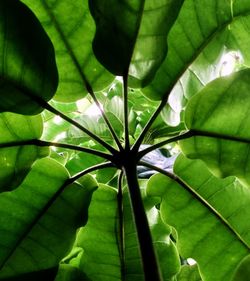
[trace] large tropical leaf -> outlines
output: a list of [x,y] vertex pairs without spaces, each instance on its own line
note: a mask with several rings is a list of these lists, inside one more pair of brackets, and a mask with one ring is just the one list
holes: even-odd
[[[249,64],[249,30],[250,18],[249,14],[250,8],[250,3],[247,1],[212,0],[208,1],[186,0],[183,5],[176,21],[168,36],[168,54],[157,73],[153,82],[143,92],[151,98],[159,100],[168,93],[177,82],[190,65],[193,73],[202,81],[207,82],[215,78],[218,72],[217,64],[224,53],[231,50],[240,50],[243,56],[245,63]],[[192,66],[192,63],[198,58],[197,64]]]
[[40,23],[31,11],[23,4],[17,0],[11,0],[7,1],[0,1],[0,92],[0,112],[8,111],[25,114],[26,115],[39,113],[43,110],[42,103],[51,99],[55,93],[57,86],[58,80],[53,47],[48,37],[42,27]]
[[[77,235],[77,240],[70,254],[63,260],[63,264],[70,267],[60,269],[58,277],[62,274],[62,270],[67,271],[69,281],[74,280],[75,276],[83,276],[78,280],[90,280],[95,281],[102,280],[126,280],[130,281],[135,280],[144,280],[144,275],[137,236],[133,218],[132,216],[129,195],[126,188],[123,195],[123,199],[122,213],[119,209],[117,199],[117,191],[106,185],[100,184],[98,190],[94,192],[89,211],[89,218],[85,227],[81,228]],[[153,234],[154,242],[158,255],[161,266],[163,276],[165,281],[173,281],[180,268],[180,260],[176,247],[170,238],[171,228],[162,222],[158,210],[154,207],[155,199],[147,198],[145,192],[145,181],[141,183],[145,206],[148,214],[150,226]]]
[[139,247],[137,235],[135,226],[132,213],[131,212],[131,207],[130,200],[127,188],[123,192],[123,211],[124,227],[123,225],[124,231],[124,261],[123,259],[124,265],[124,273],[126,277],[125,280],[127,281],[131,280],[132,281],[143,281],[144,277]]
[[162,220],[161,215],[159,209],[155,207],[158,203],[157,199],[147,195],[146,190],[148,181],[140,181],[141,192],[144,200],[144,206],[147,213],[148,220],[153,240],[154,247],[156,252],[160,267],[163,280],[166,281],[175,281],[177,275],[180,270],[180,259],[178,251],[175,244],[169,236],[172,235],[172,231],[171,227]]
[[147,191],[150,196],[159,196],[161,199],[160,210],[163,221],[175,227],[178,233],[178,239],[177,243],[181,256],[187,259],[191,257],[197,261],[203,278],[207,281],[231,280],[235,269],[241,261],[250,251],[250,246],[249,217],[250,213],[249,204],[250,193],[249,189],[241,185],[233,176],[225,179],[219,179],[215,177],[209,172],[204,163],[200,161],[188,160],[182,155],[177,158],[174,168],[175,173],[181,178],[182,184],[179,183],[163,175],[158,174],[152,177],[149,183]]
[[149,0],[133,1],[111,1],[96,0],[89,1],[90,9],[95,20],[96,24],[96,33],[93,45],[95,54],[102,64],[113,73],[117,75],[125,75],[129,71],[129,75],[133,78],[140,81],[144,84],[148,83],[152,78],[165,57],[167,52],[167,35],[177,16],[183,1],[160,0],[154,1]]
[[87,83],[95,90],[103,89],[106,86],[113,80],[113,76],[108,73],[98,62],[95,58],[92,51],[92,40],[94,36],[95,29],[95,25],[89,11],[87,1],[76,0],[74,1],[62,0],[58,1],[44,0],[32,1],[34,0],[23,0],[35,13],[48,33],[54,45],[56,54],[56,58],[59,74],[59,86],[55,98],[62,101],[74,101],[83,98],[89,90],[86,89]]
[[0,280],[5,280],[5,278],[18,275],[56,267],[61,260],[69,250],[75,238],[76,228],[81,226],[87,221],[87,210],[91,194],[96,186],[93,182],[88,179],[83,181],[81,185],[77,183],[66,187],[66,181],[68,178],[68,174],[65,168],[52,159],[45,158],[36,162],[27,177],[19,188],[14,191],[0,194],[0,207],[1,211],[0,224],[1,241],[0,262]]
[[185,113],[185,121],[187,128],[194,132],[195,137],[180,142],[181,148],[187,157],[192,158],[199,158],[203,160],[216,175],[224,177],[231,175],[237,176],[240,180],[246,184],[250,183],[249,173],[250,163],[248,158],[249,154],[249,149],[250,135],[249,131],[250,121],[249,115],[250,101],[250,86],[249,82],[250,76],[250,70],[246,69],[238,72],[228,77],[218,78],[209,84],[198,94],[193,97],[188,104]]
[[34,161],[41,157],[47,156],[49,152],[48,148],[44,148],[32,145],[32,141],[29,145],[29,141],[41,138],[43,125],[41,116],[24,116],[8,112],[8,113],[0,113],[0,168],[1,166],[0,175],[0,192],[13,189],[17,187],[25,177]]
[[94,192],[89,210],[89,217],[88,222],[85,227],[81,228],[77,236],[75,247],[82,249],[76,259],[70,262],[74,264],[77,263],[80,270],[92,281],[121,281],[121,265],[117,233],[118,235],[117,199],[117,191],[108,186],[100,184],[97,190]]

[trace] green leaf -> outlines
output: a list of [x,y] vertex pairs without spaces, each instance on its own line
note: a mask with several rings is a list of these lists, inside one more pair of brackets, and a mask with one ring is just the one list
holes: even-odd
[[144,277],[139,247],[137,235],[132,213],[130,200],[127,188],[123,190],[123,209],[124,231],[124,270],[126,278],[125,280],[136,281],[143,281]]
[[88,185],[89,179],[83,181],[81,185],[75,184],[65,187],[68,174],[64,168],[54,160],[45,158],[36,162],[25,180],[19,188],[11,192],[2,193],[0,196],[0,209],[1,214],[0,221],[1,245],[0,258],[0,280],[4,280],[5,278],[22,274],[51,268],[57,266],[59,262],[65,255],[70,248],[74,241],[76,228],[82,226],[87,219],[87,212],[89,199],[93,191],[93,184]]
[[172,235],[172,231],[171,227],[162,220],[161,214],[156,206],[160,203],[158,199],[147,196],[146,189],[148,181],[145,181],[144,185],[141,183],[141,190],[144,201],[145,211],[146,209],[149,224],[153,240],[154,247],[157,254],[158,259],[161,270],[162,276],[164,281],[173,281],[180,270],[181,265],[180,264],[180,259],[178,251],[175,243],[171,240],[170,235]]
[[[0,113],[0,168],[1,166],[0,175],[0,192],[10,190],[16,188],[22,181],[29,171],[35,160],[48,155],[49,152],[48,148],[44,148],[33,145],[25,145],[25,141],[41,138],[43,125],[41,116],[24,116],[12,113]],[[12,142],[17,144],[15,146],[11,146]]]
[[103,162],[103,159],[97,156],[92,155],[88,153],[81,152],[79,153],[78,153],[71,159],[67,162],[66,167],[70,173],[72,175],[80,172],[85,169],[95,165]]
[[150,179],[147,191],[150,196],[159,196],[161,200],[160,210],[163,221],[175,227],[178,233],[178,238],[177,245],[181,256],[185,258],[192,258],[197,261],[200,269],[201,275],[207,281],[231,280],[235,268],[238,264],[250,251],[249,221],[248,219],[249,215],[250,193],[249,189],[241,185],[233,176],[226,179],[219,179],[213,176],[202,162],[190,160],[181,155],[177,158],[174,168],[175,173],[184,181],[182,185],[165,176],[158,174],[154,176]]
[[54,281],[57,273],[58,267],[57,267],[49,269],[35,272],[34,272],[22,274],[15,277],[13,277],[2,279],[0,280],[9,281],[35,281],[33,280],[40,281],[45,281],[43,280],[50,281]]
[[250,262],[250,255],[246,256],[239,265],[232,280],[235,281],[245,281],[249,278],[250,274],[250,266],[249,268]]
[[[73,266],[66,264],[61,264],[59,268],[58,273],[56,277],[55,281],[92,281],[86,277],[86,275],[77,268]],[[52,280],[54,281],[54,279]]]
[[202,281],[201,277],[199,273],[198,266],[196,265],[191,266],[185,265],[181,267],[181,270],[179,274],[178,273],[177,281]]
[[[81,228],[77,236],[76,247],[83,248],[84,251],[79,262],[79,268],[91,281],[112,281],[114,280],[121,281],[120,258],[117,240],[117,191],[114,189],[106,185],[100,184],[98,189],[94,192],[89,209],[89,217],[88,222],[85,227]],[[98,264],[98,270],[96,269]]]
[[215,175],[223,177],[233,175],[237,176],[243,183],[249,185],[250,181],[248,170],[250,169],[250,163],[248,159],[250,136],[249,130],[250,122],[249,114],[250,102],[250,98],[249,94],[250,88],[249,82],[250,74],[250,69],[246,69],[238,72],[228,77],[218,78],[209,84],[198,94],[193,97],[188,104],[185,113],[185,121],[187,128],[194,131],[195,137],[180,142],[181,149],[187,157],[203,159]]
[[116,180],[116,177],[117,169],[113,168],[108,168],[99,170],[98,171],[96,174],[96,180],[100,183],[108,184],[112,186],[115,186],[111,184],[112,179],[113,180]]
[[95,0],[89,2],[91,12],[95,20],[96,26],[96,32],[93,44],[93,48],[96,56],[103,65],[110,71],[116,75],[125,75],[128,71],[133,81],[136,80],[143,85],[147,84],[152,78],[165,57],[167,52],[167,35],[177,16],[183,2],[182,0],[174,1],[168,0],[148,1],[144,0],[138,1],[111,1]]
[[[160,202],[155,198],[146,195],[146,188],[147,180],[140,180],[140,187],[145,209],[147,213],[148,220],[152,236],[155,249],[157,253],[158,259],[161,269],[162,276],[164,281],[172,281],[180,269],[180,258],[176,246],[170,238],[171,228],[162,221],[159,210],[154,206]],[[124,227],[124,252],[125,272],[126,280],[135,281],[144,280],[144,276],[140,254],[138,241],[133,216],[131,210],[131,205],[127,187],[123,192],[123,205]]]
[[[104,140],[110,143],[113,143],[114,141],[112,136],[102,117],[99,115],[93,115],[93,116],[85,114],[83,114],[73,119],[76,121],[86,128],[87,129]],[[71,126],[68,131],[67,134],[67,141],[69,141],[78,144],[90,141],[90,137],[74,126]],[[110,117],[110,115],[111,115],[111,119],[113,122],[117,122],[121,126],[115,115],[111,114],[106,114]]]
[[49,100],[54,96],[58,82],[58,76],[54,56],[54,49],[48,37],[42,27],[40,23],[31,11],[23,4],[19,0],[0,1],[0,66],[0,112],[9,111],[28,115],[40,113],[43,109],[43,102]]
[[103,89],[114,79],[98,62],[93,55],[92,46],[92,40],[94,36],[95,29],[95,25],[89,11],[87,1],[76,0],[72,1],[64,0],[57,1],[45,0],[21,0],[33,10],[49,35],[54,45],[56,54],[56,58],[59,74],[59,86],[55,98],[60,101],[75,101],[84,97],[89,92],[86,88],[86,82],[90,84],[95,91]]
[[[250,37],[249,28],[250,18],[249,14],[250,8],[250,3],[246,1],[211,0],[205,3],[201,1],[189,0],[185,0],[177,19],[168,36],[168,54],[157,73],[152,83],[142,91],[148,96],[153,99],[158,100],[167,95],[186,71],[190,68],[202,82],[208,82],[219,76],[220,69],[216,68],[221,59],[224,54],[232,50],[239,50],[243,57],[245,64],[249,64],[249,50]],[[204,9],[207,15],[204,18]]]

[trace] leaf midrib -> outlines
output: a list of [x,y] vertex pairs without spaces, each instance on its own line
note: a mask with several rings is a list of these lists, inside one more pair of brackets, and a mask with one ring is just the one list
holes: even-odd
[[47,1],[41,1],[42,4],[49,17],[53,23],[59,35],[67,50],[70,57],[78,72],[85,87],[86,88],[84,89],[88,91],[89,82],[88,82],[86,77],[78,61],[74,52],[71,47],[60,26],[54,15],[46,2]]
[[217,218],[221,221],[221,222],[233,235],[237,237],[238,241],[241,242],[244,247],[249,251],[250,251],[250,247],[247,243],[243,238],[219,212],[205,199],[197,192],[184,181],[177,175],[168,172],[153,165],[140,161],[140,164],[155,170],[171,179],[182,187],[193,197],[207,209]]

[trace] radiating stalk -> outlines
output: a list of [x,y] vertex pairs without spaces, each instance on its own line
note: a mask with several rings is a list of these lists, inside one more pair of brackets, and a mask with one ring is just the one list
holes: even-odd
[[113,156],[109,154],[105,153],[101,151],[83,147],[78,146],[64,143],[52,142],[35,139],[31,139],[33,140],[27,140],[15,141],[6,143],[2,143],[0,144],[0,148],[12,147],[19,146],[24,146],[33,145],[41,147],[51,147],[49,146],[59,147],[71,150],[84,152],[87,153],[98,156],[107,160],[111,161],[113,160]]
[[129,115],[128,108],[128,92],[127,75],[124,75],[123,78],[123,99],[124,109],[123,107],[124,113],[124,127],[125,145],[125,150],[129,150],[130,149],[129,132],[129,118],[128,113]]
[[120,151],[124,149],[123,148],[119,139],[113,127],[110,122],[101,106],[101,105],[98,100],[91,86],[86,81],[86,87],[91,96],[99,110],[112,136]]
[[148,121],[146,125],[143,129],[133,146],[132,149],[135,153],[139,150],[139,148],[143,141],[146,135],[153,123],[156,119],[160,113],[161,111],[164,107],[166,103],[166,99],[163,99],[158,107],[154,113]]
[[0,270],[3,268],[9,259],[13,254],[17,248],[21,245],[22,241],[24,240],[37,224],[44,214],[46,214],[48,210],[63,192],[69,185],[73,183],[81,177],[96,170],[112,167],[113,163],[103,163],[90,167],[85,170],[70,178],[66,179],[64,183],[55,193],[49,200],[42,209],[36,216],[33,220],[28,228],[22,234],[14,243],[13,247],[9,250],[9,252],[3,260],[0,265]]
[[109,121],[102,110],[98,101],[95,96],[94,92],[88,81],[82,68],[78,60],[77,59],[75,54],[71,47],[69,42],[68,42],[67,38],[64,33],[57,21],[57,20],[49,6],[46,2],[47,1],[42,1],[42,3],[50,18],[54,25],[54,26],[58,33],[67,51],[79,74],[86,89],[94,100],[96,104],[101,111],[103,117],[116,143],[120,150],[121,150],[122,147],[118,138]]
[[88,135],[94,140],[100,144],[113,154],[115,154],[117,151],[109,144],[104,141],[99,137],[93,133],[77,122],[66,115],[50,105],[48,103],[44,102],[43,107],[49,111],[59,116],[63,119],[71,124],[82,131]]
[[185,182],[178,176],[172,173],[162,169],[158,167],[142,161],[138,163],[142,166],[144,166],[154,170],[168,177],[177,183],[189,193],[198,201],[204,206],[214,215],[218,218],[227,229],[233,233],[233,235],[236,235],[239,241],[249,250],[250,250],[250,246],[248,244],[243,238],[240,233],[237,232],[227,219],[222,216],[209,202],[205,199],[194,189]]
[[135,161],[133,163],[133,157],[131,157],[123,168],[126,176],[127,182],[133,214],[133,216],[136,228],[142,262],[144,274],[145,281],[162,281],[160,269],[158,263],[156,254],[154,248],[146,213],[144,209],[143,203],[137,178],[136,164]]
[[179,135],[175,136],[161,142],[157,143],[142,150],[138,152],[138,160],[142,158],[145,155],[150,152],[167,144],[179,141],[180,140],[186,139],[191,137],[194,136],[193,132],[189,131],[184,133],[183,133]]

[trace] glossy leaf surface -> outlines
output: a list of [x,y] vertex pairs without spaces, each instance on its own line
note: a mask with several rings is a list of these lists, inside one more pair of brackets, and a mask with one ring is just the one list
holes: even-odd
[[51,99],[54,95],[56,91],[58,80],[57,70],[55,61],[53,45],[37,19],[29,9],[19,1],[14,0],[0,2],[0,84],[0,112],[9,111],[27,115],[40,113],[43,110],[42,103]]

